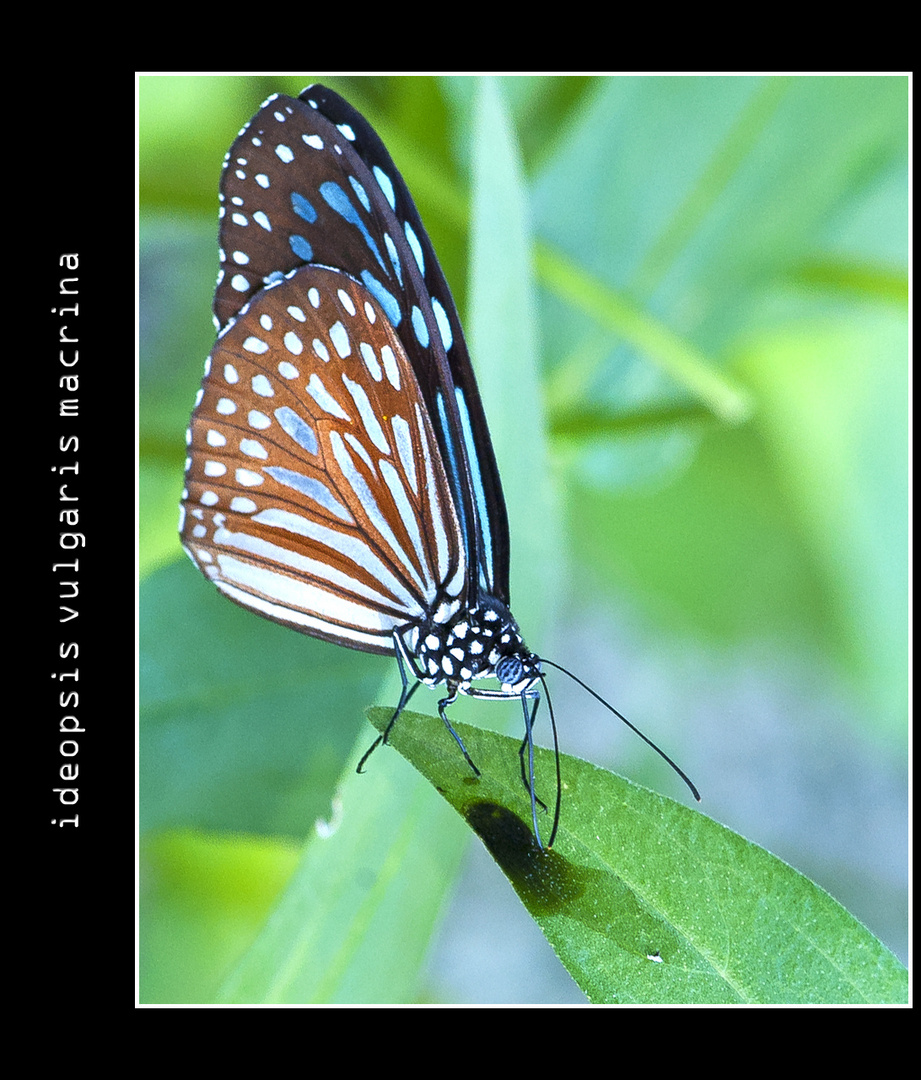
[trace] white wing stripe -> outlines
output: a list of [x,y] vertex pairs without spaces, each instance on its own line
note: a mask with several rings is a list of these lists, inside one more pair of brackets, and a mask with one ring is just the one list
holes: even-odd
[[354,519],[344,505],[336,498],[325,484],[314,478],[280,466],[267,466],[262,470],[279,483],[292,489],[312,499],[318,504],[349,524],[354,524]]
[[[420,408],[417,403],[416,408],[417,425],[425,463],[425,477],[431,517],[430,522],[435,535],[437,559],[437,576],[439,581],[444,581],[449,569],[449,544],[443,518],[445,510],[441,505],[435,480],[430,446],[428,442]],[[458,545],[462,570],[466,571],[463,545]]]
[[357,470],[340,434],[334,431],[329,434],[335,457],[344,478],[348,482],[374,528],[391,549],[405,570],[417,585],[421,594],[431,600],[433,595],[423,582],[418,572],[397,540],[365,480]]
[[[258,512],[251,520],[259,524],[305,536],[337,552],[363,570],[402,602],[408,611],[416,611],[419,607],[417,599],[395,576],[364,542],[352,535],[323,526],[309,519],[285,510],[272,508]],[[227,532],[228,536],[243,536]]]
[[217,559],[222,581],[242,588],[248,594],[256,594],[269,598],[269,602],[277,602],[286,610],[292,612],[321,612],[332,621],[373,631],[384,630],[399,623],[405,616],[400,612],[388,615],[359,601],[352,601],[311,582],[279,574],[269,569],[257,566],[229,555],[219,554]]
[[365,391],[363,387],[343,374],[343,381],[353,400],[358,410],[367,433],[376,447],[383,453],[387,454],[391,453],[390,447]]
[[274,414],[282,429],[296,444],[313,455],[318,454],[318,443],[313,427],[287,405],[275,410]]
[[218,580],[214,583],[226,595],[274,620],[291,623],[305,628],[308,632],[312,631],[331,636],[335,636],[347,639],[356,643],[378,647],[387,643],[395,627],[385,627],[379,634],[364,633],[350,627],[341,627],[316,617],[304,613],[293,611],[257,597],[228,583]]
[[429,595],[435,595],[436,583],[432,576],[427,557],[427,551],[421,537],[417,517],[410,503],[404,486],[397,471],[391,462],[383,459],[379,462],[382,475],[392,495],[399,512],[405,528],[416,551],[418,559],[426,574]]
[[400,416],[394,416],[391,422],[398,451],[403,470],[414,494],[418,496],[418,482],[415,465],[410,428],[406,420]]
[[305,389],[319,406],[326,412],[339,419],[351,422],[351,418],[344,412],[339,404],[330,394],[317,374],[313,372]]
[[[397,618],[405,618],[409,614],[415,616],[421,613],[421,608],[411,594],[397,585],[398,595],[389,597],[344,572],[322,562],[246,533],[220,529],[215,532],[215,543],[289,569],[292,573],[308,575],[312,578],[328,581],[331,587],[350,593],[356,598],[356,602],[371,602],[391,610]],[[224,572],[224,559],[235,569],[234,573],[225,573],[225,577],[245,586],[254,582],[257,571],[262,577],[258,591],[274,597],[278,601],[299,608],[312,606],[298,599],[302,585],[323,588],[318,584],[299,581],[282,573],[275,573],[268,569],[252,567],[252,572],[242,569],[252,565],[220,552],[218,562]]]

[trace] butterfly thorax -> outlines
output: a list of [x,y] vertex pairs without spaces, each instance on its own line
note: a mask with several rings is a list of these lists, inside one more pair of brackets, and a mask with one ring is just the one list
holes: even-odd
[[466,693],[472,680],[497,677],[505,690],[517,692],[533,684],[541,672],[539,660],[526,646],[517,624],[507,607],[495,598],[481,595],[475,604],[461,611],[448,622],[438,623],[431,619],[414,625],[402,632],[401,636],[420,680],[430,686],[446,683]]

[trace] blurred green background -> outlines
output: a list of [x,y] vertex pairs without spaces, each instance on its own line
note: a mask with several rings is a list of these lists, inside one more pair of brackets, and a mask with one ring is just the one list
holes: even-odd
[[[702,810],[784,858],[831,892],[904,960],[907,953],[908,493],[908,81],[906,77],[680,77],[505,77],[497,80],[520,147],[533,242],[540,381],[557,523],[548,526],[520,495],[510,501],[513,558],[560,534],[545,583],[552,610],[537,650],[579,673],[676,758],[703,792]],[[317,77],[147,76],[139,78],[140,586],[141,666],[141,1001],[210,1001],[260,930],[320,819],[330,818],[335,783],[353,749],[372,740],[362,709],[392,697],[392,662],[318,643],[261,620],[218,597],[182,555],[175,532],[188,417],[213,335],[209,306],[217,269],[217,188],[223,156],[241,126],[272,91],[296,94]],[[459,832],[436,871],[407,860],[406,873],[436,884],[424,917],[390,913],[377,938],[400,931],[406,971],[384,971],[370,1000],[544,1003],[582,1000],[494,865]],[[472,78],[468,77],[324,77],[376,126],[413,192],[462,314],[467,310]],[[564,748],[680,799],[680,786],[652,753],[560,676],[551,682]],[[492,424],[503,475],[513,473],[515,440],[528,440],[530,420],[511,428]],[[501,415],[502,373],[491,371],[486,414]],[[479,703],[473,722],[496,727],[489,703]],[[374,979],[353,965],[351,978],[367,988]]]

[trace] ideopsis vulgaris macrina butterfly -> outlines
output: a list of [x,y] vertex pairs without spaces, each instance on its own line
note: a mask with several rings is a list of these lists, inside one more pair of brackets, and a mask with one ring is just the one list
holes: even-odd
[[[304,633],[364,651],[396,656],[404,689],[380,744],[420,684],[447,688],[437,710],[475,774],[479,773],[445,711],[458,695],[521,701],[526,733],[520,751],[522,778],[530,793],[533,828],[541,848],[531,735],[547,661],[530,652],[509,609],[509,534],[498,469],[455,304],[407,187],[380,139],[362,116],[333,91],[315,84],[297,98],[271,97],[238,136],[226,157],[221,184],[220,256],[222,265],[213,303],[218,339],[210,355],[188,433],[189,452],[180,526],[183,545],[195,564],[226,596],[255,612]],[[553,843],[559,822],[561,785],[557,750],[557,797],[547,846]],[[498,689],[474,684],[498,679]]]

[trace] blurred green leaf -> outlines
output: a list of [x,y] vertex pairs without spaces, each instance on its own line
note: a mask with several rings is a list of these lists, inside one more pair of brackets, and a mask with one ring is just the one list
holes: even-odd
[[[555,572],[561,561],[559,506],[553,490],[543,415],[527,196],[509,113],[494,80],[483,80],[475,97],[473,120],[472,233],[471,239],[469,343],[498,461],[503,461],[502,484],[508,512],[510,532],[516,537],[509,584],[519,622],[533,634],[542,634],[557,606]],[[522,418],[526,418],[527,438],[522,439]],[[542,523],[539,531],[531,527],[534,520]]]
[[582,309],[601,325],[608,327],[614,336],[623,338],[634,346],[651,362],[659,366],[679,385],[684,387],[720,418],[729,423],[738,423],[746,419],[751,409],[748,395],[712,369],[712,365],[696,349],[647,315],[644,311],[610,289],[601,285],[559,254],[547,248],[539,248],[537,253],[542,282],[577,309]]
[[908,328],[903,317],[891,311],[878,309],[848,318],[805,320],[753,341],[738,365],[758,393],[762,411],[759,425],[777,482],[812,558],[827,605],[826,641],[873,701],[865,720],[898,745],[907,743],[908,622],[909,476],[909,402],[905,389]]
[[420,992],[420,974],[444,901],[445,889],[454,881],[467,841],[464,829],[444,804],[433,798],[427,784],[393,753],[383,750],[374,755],[361,775],[354,772],[357,755],[350,760],[337,793],[332,822],[306,845],[300,862],[260,933],[224,980],[216,999],[236,1003],[286,1003],[399,1004],[413,1001]]
[[[532,202],[545,255],[544,353],[554,359],[549,398],[560,461],[565,463],[573,539],[589,592],[600,580],[614,597],[628,588],[666,629],[733,644],[813,650],[816,663],[836,666],[848,695],[858,694],[866,719],[899,743],[905,738],[907,690],[907,323],[901,303],[907,278],[907,81],[896,77],[603,79],[553,159],[536,178]],[[647,361],[656,352],[636,330],[640,318],[706,361],[716,379],[742,388],[754,405],[753,429],[732,434],[703,423],[687,392],[709,368],[694,363],[689,380],[674,366],[658,372]],[[622,309],[638,318],[613,318]]]
[[253,617],[205,585],[186,560],[155,573],[140,589],[140,817],[142,831],[191,828],[304,838],[317,817],[327,814],[333,790],[363,722],[363,708],[379,694],[385,666],[381,659],[338,648]]
[[140,848],[139,887],[139,1000],[144,1003],[193,1004],[213,1002],[223,979],[249,947],[260,930],[298,863],[298,847],[275,839],[185,829],[143,837]]

